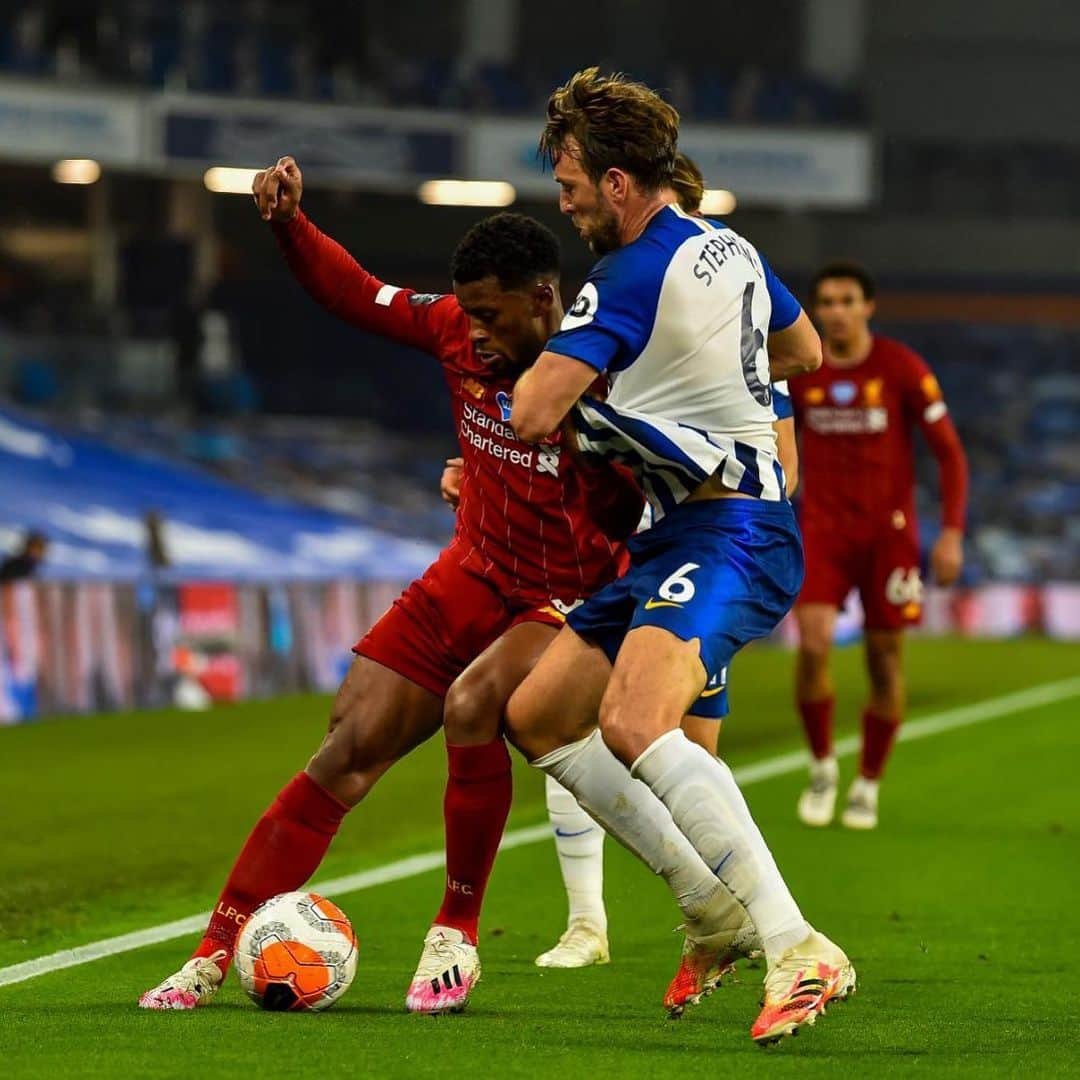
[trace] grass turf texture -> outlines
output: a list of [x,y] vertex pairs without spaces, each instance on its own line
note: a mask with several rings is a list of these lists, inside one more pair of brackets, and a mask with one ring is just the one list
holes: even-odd
[[[581,972],[539,972],[531,962],[561,931],[565,905],[552,848],[546,841],[502,854],[490,890],[482,943],[486,974],[466,1015],[438,1020],[403,1014],[403,994],[440,892],[439,872],[337,898],[353,920],[363,947],[357,981],[338,1007],[318,1016],[265,1015],[249,1005],[233,979],[212,1006],[191,1014],[151,1014],[133,1007],[138,995],[184,960],[190,940],[169,942],[0,989],[0,1055],[6,1076],[307,1076],[443,1077],[454,1072],[501,1076],[671,1074],[712,1064],[752,1076],[820,1069],[842,1075],[1067,1073],[1078,1069],[1077,1007],[1070,986],[1080,936],[1069,916],[1077,887],[1076,698],[900,747],[884,789],[881,828],[876,834],[804,830],[793,819],[801,775],[780,776],[749,788],[749,801],[807,915],[848,949],[859,971],[861,992],[796,1040],[764,1053],[749,1042],[762,973],[753,969],[677,1023],[665,1020],[658,1001],[678,959],[679,939],[666,932],[678,919],[664,887],[612,843],[606,856],[613,964]],[[327,706],[320,699],[292,699],[183,716],[166,713],[71,719],[0,732],[0,858],[0,966],[207,909],[254,818],[318,742]],[[436,739],[388,776],[346,824],[319,876],[337,875],[440,846],[444,752]],[[1077,649],[1038,641],[998,643],[912,642],[909,659],[912,714],[933,712],[1076,673]],[[741,657],[734,676],[733,711],[720,745],[734,765],[798,745],[789,699],[789,656],[758,648]],[[862,688],[859,651],[838,653],[839,730],[854,728]],[[519,768],[513,826],[543,820],[541,778]]]

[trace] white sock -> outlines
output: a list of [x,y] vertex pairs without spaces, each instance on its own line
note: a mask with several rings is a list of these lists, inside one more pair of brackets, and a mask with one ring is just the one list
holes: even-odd
[[699,919],[722,886],[676,825],[664,804],[641,782],[633,779],[624,765],[618,761],[604,743],[597,730],[587,738],[560,748],[532,763],[554,778],[574,795],[580,805],[616,839],[641,859],[669,885],[684,916],[689,920]]
[[568,925],[578,921],[583,921],[605,933],[607,920],[603,897],[603,829],[578,804],[572,793],[551,776],[546,775],[546,803],[553,829],[560,868],[568,899]]
[[644,781],[667,806],[676,824],[708,865],[747,910],[761,938],[769,961],[807,936],[811,931],[790,893],[727,765],[690,741],[679,728],[656,739],[634,763],[630,773]]

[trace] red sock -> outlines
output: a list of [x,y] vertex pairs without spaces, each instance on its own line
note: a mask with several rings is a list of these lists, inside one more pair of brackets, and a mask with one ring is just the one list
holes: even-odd
[[254,827],[233,868],[215,908],[204,937],[193,956],[207,956],[224,948],[228,954],[224,966],[231,960],[236,938],[244,921],[260,903],[280,893],[301,888],[318,867],[349,808],[324,789],[305,772],[299,772],[282,790]]
[[833,755],[833,723],[835,707],[835,697],[831,696],[818,701],[798,701],[798,707],[804,729],[814,758],[821,759]]
[[892,749],[901,723],[901,718],[884,716],[867,709],[862,714],[862,746],[860,764],[860,775],[867,779],[876,780],[880,778]]
[[512,794],[511,761],[502,737],[490,743],[471,746],[448,744],[449,776],[444,802],[447,872],[444,898],[435,922],[460,929],[474,945],[477,940],[479,916],[487,884],[511,804]]

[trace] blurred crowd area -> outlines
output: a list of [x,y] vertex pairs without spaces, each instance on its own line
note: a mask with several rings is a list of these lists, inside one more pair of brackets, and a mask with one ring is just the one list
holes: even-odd
[[[268,100],[285,117],[292,101],[516,114],[538,125],[550,89],[587,63],[622,69],[662,90],[690,121],[733,125],[708,129],[716,140],[754,130],[815,140],[824,131],[853,124],[873,138],[873,192],[865,201],[844,209],[740,203],[731,224],[761,245],[788,282],[803,289],[814,266],[837,254],[867,261],[892,299],[916,291],[933,303],[891,305],[907,314],[879,326],[919,349],[938,372],[972,462],[969,583],[1080,580],[1080,310],[1077,306],[1076,222],[1080,219],[1080,127],[1070,101],[1080,21],[1054,0],[1031,0],[1022,12],[1003,0],[888,5],[859,0],[777,0],[756,6],[728,0],[660,19],[647,0],[555,0],[536,6],[516,0],[308,1],[27,0],[0,6],[0,86],[86,88]],[[48,163],[19,153],[21,104],[16,94],[0,215],[0,401],[64,430],[96,435],[123,452],[155,453],[264,492],[381,524],[396,533],[439,540],[451,527],[437,490],[444,458],[457,451],[443,381],[432,362],[341,325],[316,309],[293,283],[250,203],[205,191],[199,168],[136,172],[106,165],[101,181],[83,189],[51,182]],[[310,187],[304,203],[316,221],[389,282],[442,291],[452,245],[483,210],[421,207],[406,170],[396,188]],[[591,259],[550,200],[525,197],[515,206],[556,228],[564,244],[564,293],[572,295]],[[935,469],[922,455],[920,500],[927,541],[937,522]],[[1024,296],[1044,302],[1006,319],[993,306]],[[981,298],[978,314],[953,312],[952,296]]]
[[[314,0],[301,5],[249,0],[226,4],[195,0],[179,5],[161,0],[31,0],[0,14],[0,70],[14,74],[170,90],[371,105],[435,107],[506,113],[530,112],[542,107],[552,87],[583,63],[614,63],[617,0],[600,0],[585,7],[560,1],[540,6],[516,5],[504,56],[470,55],[464,44],[470,5],[460,0],[424,6]],[[860,95],[800,71],[797,7],[791,0],[774,1],[765,11],[739,10],[738,20],[725,26],[722,40],[709,35],[709,49],[681,40],[677,62],[664,25],[633,71],[652,85],[665,87],[679,108],[694,118],[759,123],[851,122],[862,118]],[[627,67],[626,48],[618,50],[620,64]]]
[[[258,384],[248,376],[197,376],[187,405],[176,393],[175,370],[158,354],[128,359],[125,369],[106,357],[92,377],[88,365],[65,370],[40,359],[10,363],[11,353],[0,348],[0,393],[37,415],[50,416],[65,429],[95,435],[118,449],[182,460],[256,490],[346,514],[399,534],[439,541],[448,535],[452,520],[439,498],[438,483],[445,457],[458,453],[441,374],[429,359],[364,336],[338,343],[335,325],[317,315],[309,325],[314,341],[326,341],[326,351],[314,346],[312,370],[268,372]],[[922,351],[938,374],[969,456],[972,478],[966,584],[1080,580],[1080,331],[992,325],[903,323],[880,328]],[[920,446],[919,501],[924,548],[933,541],[939,517],[936,466]],[[325,415],[312,418],[264,415],[260,395],[287,404],[299,379],[307,382],[307,403]]]

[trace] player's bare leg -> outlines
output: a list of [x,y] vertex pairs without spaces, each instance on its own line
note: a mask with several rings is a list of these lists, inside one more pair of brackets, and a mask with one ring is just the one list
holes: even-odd
[[140,998],[139,1006],[152,1009],[189,1009],[208,1002],[217,991],[231,962],[236,936],[251,910],[273,895],[301,888],[316,870],[347,811],[361,801],[390,766],[438,730],[442,716],[442,700],[394,671],[360,656],[353,663],[335,698],[327,735],[306,768],[287,785],[255,826],[230,874],[205,935],[194,956],[182,968]]
[[[646,786],[633,780],[623,764],[614,757],[594,727],[612,670],[604,652],[565,629],[511,701],[507,718],[509,737],[528,758],[567,788],[599,823],[668,883],[684,915],[689,957],[665,996],[665,1004],[674,1016],[717,986],[720,973],[731,965],[723,956],[730,951],[732,960],[753,945],[753,928],[746,914],[672,821],[671,813]],[[698,963],[700,946],[715,962]]]
[[449,777],[444,805],[447,863],[446,887],[440,911],[426,937],[422,954],[405,1000],[409,1011],[433,1014],[462,1011],[482,973],[478,949],[478,921],[485,890],[510,807],[511,794],[510,763],[500,728],[508,699],[556,636],[556,628],[541,622],[524,622],[507,631],[469,666],[452,685],[445,700],[444,723],[449,762]]
[[902,664],[904,635],[902,630],[868,629],[865,635],[865,657],[870,686],[870,699],[862,715],[862,741],[859,772],[849,790],[841,821],[845,827],[864,830],[875,828],[878,822],[878,799],[879,783],[899,729],[905,706],[905,687]]
[[836,607],[823,603],[806,603],[796,607],[795,612],[799,633],[799,645],[796,664],[796,700],[811,752],[810,783],[800,796],[797,809],[799,818],[804,824],[814,827],[828,826],[834,819],[838,785],[838,770],[833,741],[833,720],[835,708],[835,696],[830,667],[830,661],[837,614]]

